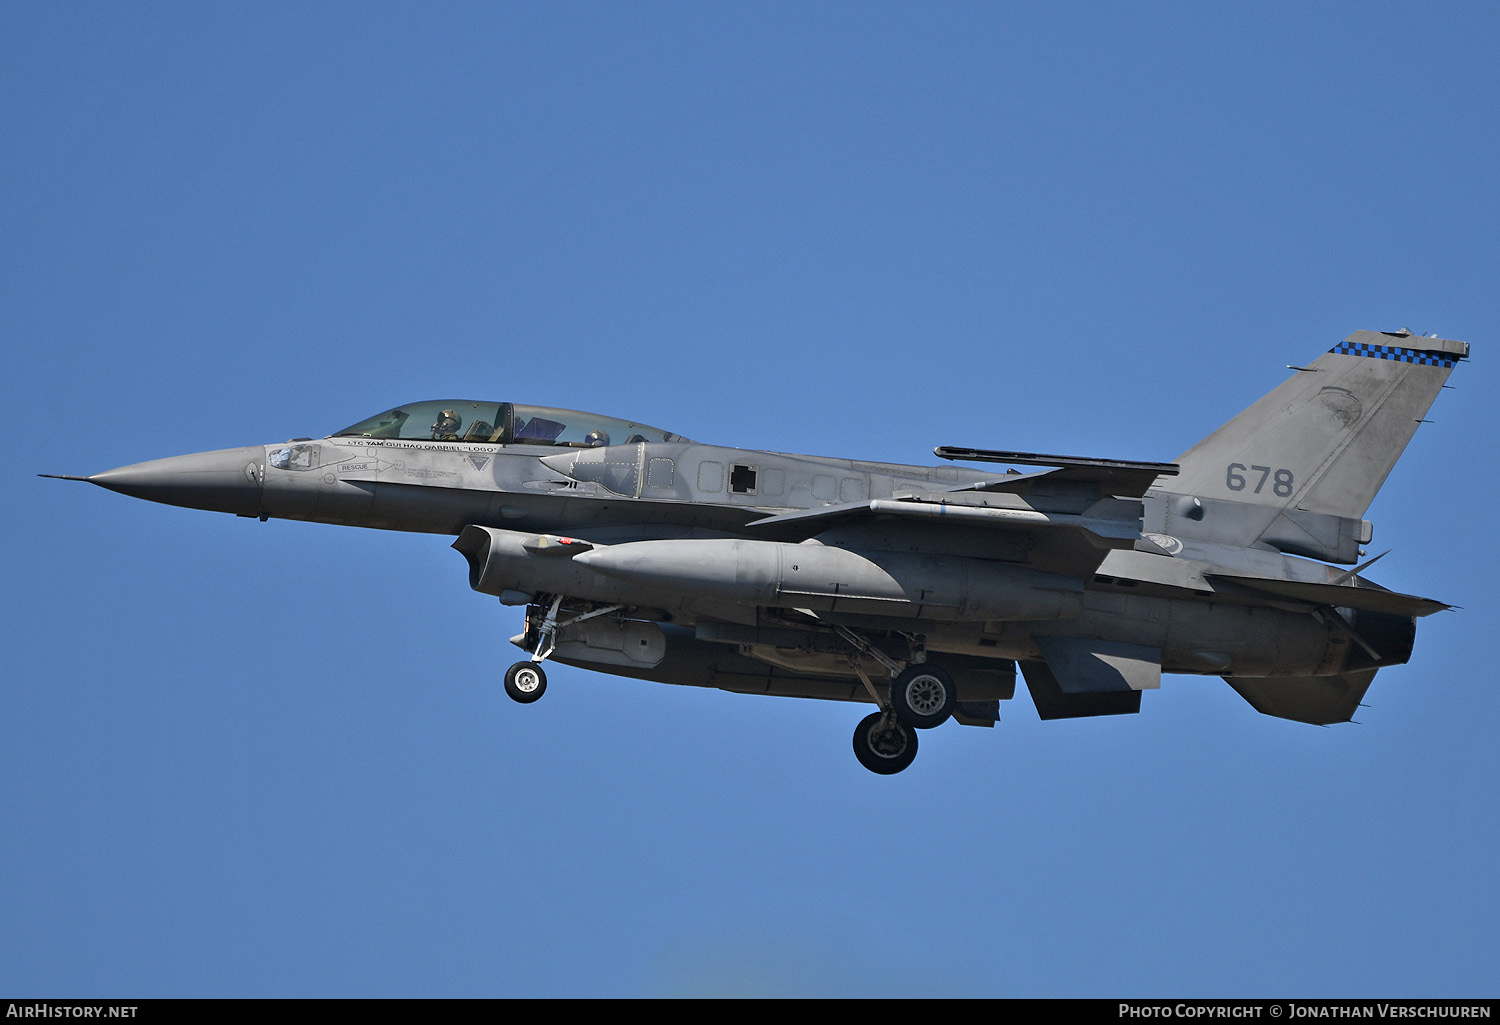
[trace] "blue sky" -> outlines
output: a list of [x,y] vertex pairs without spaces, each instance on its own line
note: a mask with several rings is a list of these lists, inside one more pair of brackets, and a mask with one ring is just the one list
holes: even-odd
[[[15,996],[1495,996],[1499,959],[1494,678],[1495,336],[1500,277],[1500,10],[1489,4],[53,4],[0,9],[3,393],[14,453],[0,508],[9,544],[0,702],[0,994]],[[1405,327],[1474,344],[1372,508],[1381,583],[1464,607],[1423,621],[1412,664],[1380,673],[1355,726],[1321,730],[1259,716],[1217,678],[1167,677],[1139,716],[1042,724],[1023,695],[995,731],[943,727],[902,776],[873,777],[850,754],[856,707],[671,688],[556,667],[545,701],[515,706],[499,685],[520,615],[472,592],[447,539],[176,510],[33,474],[86,473],[166,455],[326,434],[395,403],[458,394],[602,411],[717,443],[922,464],[940,444],[1170,460],[1353,329]]]

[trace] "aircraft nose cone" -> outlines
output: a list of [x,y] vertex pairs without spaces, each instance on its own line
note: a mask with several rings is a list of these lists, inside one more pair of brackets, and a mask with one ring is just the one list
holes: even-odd
[[265,448],[254,446],[185,455],[149,461],[106,471],[87,477],[89,481],[107,489],[142,499],[192,508],[256,516],[260,511]]

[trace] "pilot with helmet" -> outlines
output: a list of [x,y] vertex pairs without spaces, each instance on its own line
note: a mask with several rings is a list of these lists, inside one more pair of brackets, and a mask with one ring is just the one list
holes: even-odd
[[431,437],[436,440],[457,440],[462,421],[455,410],[447,409],[441,412],[431,429]]

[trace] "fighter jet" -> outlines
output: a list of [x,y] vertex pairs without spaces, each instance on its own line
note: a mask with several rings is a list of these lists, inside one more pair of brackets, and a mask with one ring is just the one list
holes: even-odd
[[939,446],[943,466],[912,466],[719,447],[624,419],[510,402],[445,399],[398,405],[328,436],[160,459],[77,478],[137,498],[240,515],[454,535],[473,590],[524,609],[524,629],[510,640],[527,654],[504,673],[504,690],[522,705],[543,697],[548,660],[610,674],[745,693],[844,701],[874,706],[853,732],[854,755],[870,771],[892,775],[913,763],[920,732],[947,723],[993,727],[1021,674],[1042,720],[1136,713],[1165,673],[1220,676],[1260,713],[1323,726],[1350,720],[1379,668],[1409,661],[1418,619],[1450,606],[1383,588],[1362,576],[1373,527],[1363,516],[1468,344],[1403,332],[1356,331],[1170,464]]

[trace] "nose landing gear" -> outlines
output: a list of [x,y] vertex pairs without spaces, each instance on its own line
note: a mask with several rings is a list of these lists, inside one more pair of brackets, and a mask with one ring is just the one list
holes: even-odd
[[[531,703],[542,697],[546,688],[546,676],[541,664],[556,648],[559,636],[567,628],[596,617],[610,614],[622,609],[621,605],[616,604],[575,615],[561,624],[558,620],[564,597],[558,596],[553,598],[540,623],[536,625],[532,660],[514,663],[504,674],[504,687],[507,695],[519,703]],[[540,611],[541,605],[528,607],[526,637],[532,636],[533,610]]]
[[507,695],[519,703],[531,703],[542,697],[546,688],[546,676],[540,664],[532,661],[524,661],[513,664],[506,672],[504,678],[504,685]]

